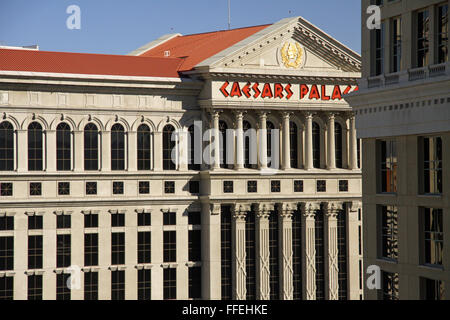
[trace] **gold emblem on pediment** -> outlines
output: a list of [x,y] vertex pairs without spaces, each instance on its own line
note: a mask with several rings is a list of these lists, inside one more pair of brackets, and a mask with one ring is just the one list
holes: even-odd
[[292,68],[296,69],[300,67],[303,63],[304,59],[304,51],[299,43],[295,42],[286,42],[283,46],[281,50],[281,55],[282,61],[285,67],[288,68]]

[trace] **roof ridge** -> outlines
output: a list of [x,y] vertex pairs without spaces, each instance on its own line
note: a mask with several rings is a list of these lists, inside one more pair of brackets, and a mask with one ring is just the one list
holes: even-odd
[[269,26],[273,24],[270,23],[268,24],[263,24],[251,26],[241,27],[240,28],[228,29],[212,31],[196,33],[183,35],[177,36],[180,37],[184,37],[201,35],[217,33],[222,32],[227,32],[232,31],[245,29],[254,28],[265,26]]

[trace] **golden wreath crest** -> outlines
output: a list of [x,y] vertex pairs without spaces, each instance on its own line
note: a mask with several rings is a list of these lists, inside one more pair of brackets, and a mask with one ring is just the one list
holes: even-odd
[[303,54],[304,56],[303,50],[299,43],[286,42],[283,46],[281,51],[281,55],[283,63],[287,68],[299,68],[302,63],[303,59]]

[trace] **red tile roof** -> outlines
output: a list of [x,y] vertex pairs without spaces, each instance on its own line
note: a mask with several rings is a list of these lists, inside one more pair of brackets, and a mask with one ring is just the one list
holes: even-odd
[[129,56],[79,53],[55,52],[23,50],[0,49],[0,70],[57,73],[126,76],[157,77],[179,77],[178,70],[183,59],[169,58],[156,58]]
[[170,51],[170,58],[183,58],[184,62],[180,67],[178,71],[187,71],[192,69],[195,65],[224,50],[244,39],[268,27],[270,25],[264,25],[258,26],[237,29],[213,32],[174,37],[158,46],[143,53],[139,56],[146,57],[164,57],[166,51]]

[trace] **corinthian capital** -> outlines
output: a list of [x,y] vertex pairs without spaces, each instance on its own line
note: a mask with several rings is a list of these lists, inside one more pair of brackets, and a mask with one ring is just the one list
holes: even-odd
[[305,218],[314,218],[317,210],[320,210],[320,203],[318,202],[304,202],[306,203],[301,203],[301,211]]
[[343,203],[341,202],[325,202],[323,208],[324,206],[325,213],[328,218],[337,218],[337,216],[340,210],[342,210],[343,206]]
[[274,210],[274,204],[268,203],[257,203],[255,206],[256,214],[257,212],[257,217],[261,219],[268,219],[271,212],[272,211]]

